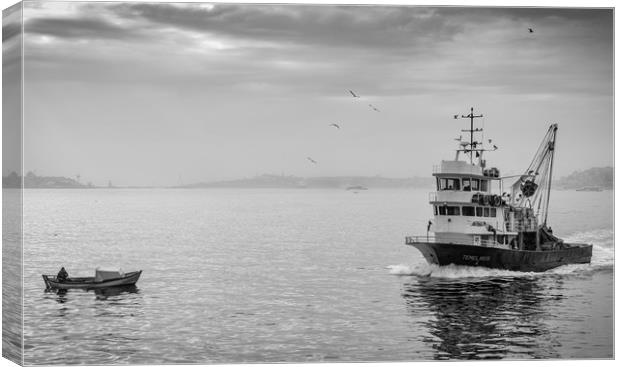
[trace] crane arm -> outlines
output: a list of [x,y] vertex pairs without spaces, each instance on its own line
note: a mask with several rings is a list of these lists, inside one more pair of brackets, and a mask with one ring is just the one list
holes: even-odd
[[536,210],[536,217],[543,219],[543,225],[546,225],[552,177],[553,164],[558,124],[552,124],[545,135],[534,157],[526,170],[516,181],[511,188],[511,205],[518,207],[528,207]]

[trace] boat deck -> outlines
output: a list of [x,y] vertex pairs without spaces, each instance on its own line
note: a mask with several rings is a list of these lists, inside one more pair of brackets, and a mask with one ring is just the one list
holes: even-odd
[[[496,241],[490,240],[480,240],[479,243],[474,243],[473,238],[470,242],[464,239],[462,240],[452,240],[448,242],[449,244],[460,245],[464,245],[485,247],[506,249],[510,249],[510,244],[503,244]],[[412,245],[420,243],[440,243],[444,241],[438,241],[435,236],[430,236],[422,235],[420,236],[409,236],[405,237],[405,243],[408,245]]]

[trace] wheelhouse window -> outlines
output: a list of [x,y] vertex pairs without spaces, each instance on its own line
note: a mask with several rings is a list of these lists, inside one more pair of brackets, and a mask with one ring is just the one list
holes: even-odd
[[487,192],[488,190],[488,180],[481,180],[480,183],[480,191]]
[[485,217],[489,217],[490,213],[490,208],[486,207],[484,208],[483,209],[483,216]]
[[470,178],[463,178],[462,181],[462,190],[465,191],[471,191],[471,185]]
[[460,215],[460,207],[456,206],[447,206],[446,209],[446,215],[451,215],[456,216]]
[[479,191],[479,186],[480,180],[478,179],[471,179],[471,190],[474,191]]
[[463,206],[462,209],[462,215],[465,216],[475,216],[475,208],[472,206]]
[[490,217],[496,217],[497,215],[497,209],[495,208],[491,208],[490,211]]
[[483,216],[483,212],[482,207],[476,207],[476,216],[481,217]]
[[439,189],[440,191],[449,190],[460,190],[460,179],[450,178],[441,178],[439,181]]
[[448,206],[442,205],[444,206],[436,206],[436,213],[438,212],[439,215],[447,215],[456,216],[460,215],[460,207],[456,206]]

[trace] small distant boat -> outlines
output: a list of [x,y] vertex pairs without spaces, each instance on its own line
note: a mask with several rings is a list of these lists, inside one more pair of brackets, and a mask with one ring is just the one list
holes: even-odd
[[[135,285],[141,274],[142,270],[138,271],[126,273],[114,272],[107,271],[105,272],[96,271],[96,275],[93,277],[70,277],[60,282],[55,275],[42,275],[44,281],[47,289],[98,289],[122,286]],[[111,272],[113,276],[109,276]]]
[[594,192],[598,192],[602,191],[602,188],[598,187],[583,187],[575,190],[578,191],[583,191]]
[[365,187],[360,185],[356,185],[354,186],[350,186],[345,189],[347,190],[367,190],[369,189]]

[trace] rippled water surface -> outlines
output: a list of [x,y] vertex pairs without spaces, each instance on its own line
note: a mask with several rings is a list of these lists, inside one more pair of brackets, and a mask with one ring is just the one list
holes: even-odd
[[[541,274],[526,274],[477,268],[428,266],[416,249],[404,245],[404,235],[424,233],[431,212],[425,190],[369,190],[356,194],[343,190],[155,190],[26,190],[24,200],[24,264],[25,286],[24,343],[26,364],[183,363],[345,361],[396,361],[441,359],[526,358],[612,358],[613,192],[553,192],[550,219],[554,232],[568,240],[595,244],[592,265],[569,265]],[[45,292],[41,274],[57,272],[63,264],[72,275],[91,275],[97,266],[120,266],[124,271],[144,270],[136,287],[100,292],[70,291],[63,294]]]

